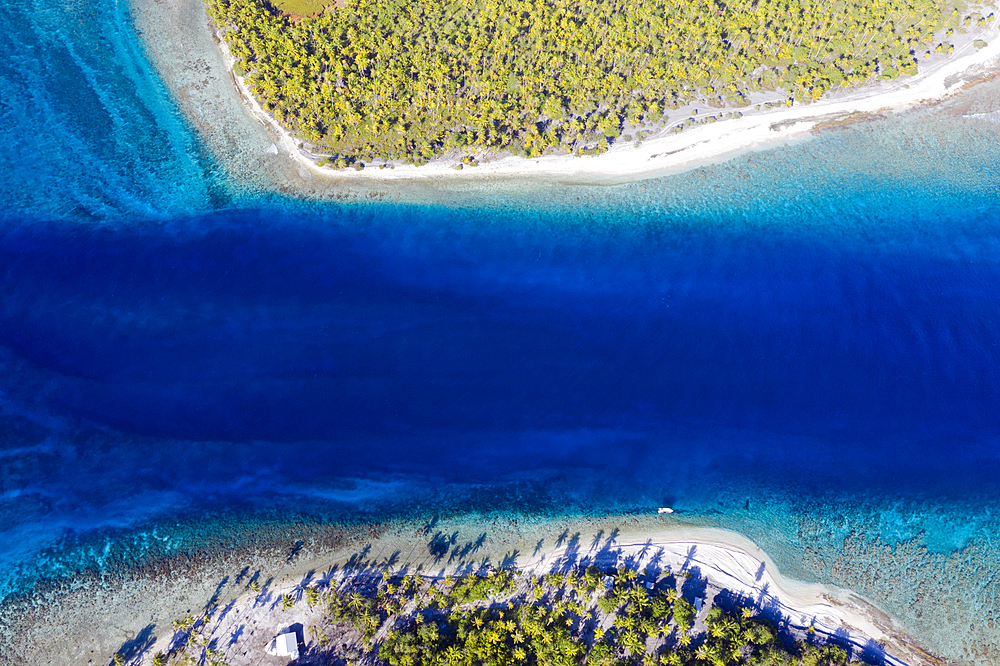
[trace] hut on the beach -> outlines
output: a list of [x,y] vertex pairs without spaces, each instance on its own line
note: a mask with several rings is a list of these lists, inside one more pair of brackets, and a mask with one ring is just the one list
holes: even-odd
[[265,650],[268,653],[275,656],[289,657],[296,660],[299,656],[297,635],[293,632],[289,632],[278,636],[272,640]]

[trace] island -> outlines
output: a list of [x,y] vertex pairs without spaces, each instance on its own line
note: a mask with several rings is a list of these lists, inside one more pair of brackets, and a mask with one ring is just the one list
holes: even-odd
[[[765,113],[768,128],[850,122],[940,96],[948,84],[915,85],[935,72],[942,80],[964,56],[960,71],[996,56],[986,37],[992,37],[995,15],[987,8],[937,0],[751,2],[574,0],[549,3],[531,1],[379,2],[351,0],[328,5],[307,1],[209,0],[207,8],[240,85],[262,120],[287,137],[292,150],[313,166],[339,170],[435,163],[459,170],[513,156],[523,161],[601,155],[613,149],[632,153],[649,171],[659,164],[656,158],[672,151],[650,148],[679,133],[724,121],[745,136],[727,137],[721,152],[762,141],[758,127],[734,122]],[[881,83],[877,100],[865,93]],[[793,112],[775,117],[774,109]]]
[[[591,564],[582,570],[538,576],[501,568],[435,579],[416,574],[349,575],[332,586],[302,585],[279,594],[264,589],[259,580],[248,580],[252,603],[242,605],[238,614],[211,607],[198,617],[191,615],[175,620],[169,647],[152,655],[153,666],[240,663],[231,661],[214,634],[232,635],[233,622],[262,609],[271,609],[279,636],[288,637],[280,649],[270,648],[273,655],[299,658],[302,653],[329,663],[387,663],[393,666],[436,666],[542,664],[569,666],[585,663],[595,666],[635,663],[677,666],[708,663],[720,666],[742,663],[819,666],[847,665],[847,650],[825,639],[796,641],[784,646],[775,625],[750,605],[707,605],[701,595],[688,600],[676,588],[703,589],[706,583],[688,571],[662,576],[655,569],[640,572],[625,566],[609,570]],[[298,603],[305,604],[308,624],[289,622]],[[267,650],[248,650],[246,663],[253,663]]]
[[[821,585],[800,583],[783,578],[765,553],[741,535],[725,530],[687,527],[670,520],[659,529],[611,527],[585,533],[564,529],[549,547],[540,539],[533,552],[495,551],[487,533],[468,541],[425,525],[411,536],[365,539],[362,548],[308,558],[292,566],[275,558],[270,568],[242,567],[216,581],[215,593],[192,606],[199,575],[151,603],[157,617],[180,607],[184,614],[157,623],[123,645],[111,656],[111,663],[163,666],[278,664],[331,664],[411,666],[550,664],[554,666],[709,665],[839,666],[853,662],[894,666],[944,663],[920,648],[893,620],[853,592]],[[423,544],[402,556],[408,543]],[[185,599],[186,608],[168,600]]]

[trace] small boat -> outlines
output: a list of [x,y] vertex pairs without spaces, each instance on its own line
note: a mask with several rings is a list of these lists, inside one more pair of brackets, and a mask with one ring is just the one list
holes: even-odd
[[673,509],[669,507],[661,507],[657,509],[658,514],[668,514],[675,513]]

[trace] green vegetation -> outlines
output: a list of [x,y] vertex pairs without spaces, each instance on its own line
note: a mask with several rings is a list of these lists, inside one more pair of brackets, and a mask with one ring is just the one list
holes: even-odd
[[790,99],[811,100],[839,87],[916,73],[916,59],[931,50],[947,52],[951,45],[938,35],[988,21],[946,0],[490,0],[347,0],[345,7],[328,7],[318,16],[295,20],[266,0],[208,0],[209,11],[261,106],[341,168],[363,160],[402,160],[420,164],[441,154],[479,154],[496,149],[532,157],[548,152],[601,152],[631,127],[662,128],[668,111],[696,101],[713,108],[746,106],[751,92],[781,89]]
[[277,9],[285,14],[293,16],[312,16],[321,13],[327,5],[333,4],[332,0],[273,0],[272,4]]
[[434,581],[412,576],[395,579],[386,575],[375,587],[327,594],[328,615],[309,631],[318,638],[337,633],[337,625],[349,625],[361,634],[366,653],[347,650],[348,661],[382,662],[394,666],[504,666],[545,664],[555,666],[698,665],[729,666],[738,664],[831,666],[848,663],[848,654],[839,647],[802,641],[789,650],[783,647],[774,626],[745,607],[730,614],[715,606],[703,613],[703,624],[691,631],[696,616],[692,605],[677,594],[672,577],[661,580],[655,590],[648,590],[634,570],[619,568],[614,587],[606,592],[601,584],[603,572],[592,566],[585,571],[568,575],[549,574],[541,578],[498,570],[486,576],[471,574],[462,578]]
[[[216,641],[211,637],[212,631],[211,626],[215,609],[211,608],[198,618],[188,615],[183,618],[173,620],[172,627],[176,637],[167,653],[156,653],[153,658],[153,666],[227,666],[223,652],[215,647]],[[193,650],[195,655],[188,653]]]
[[[677,592],[676,584],[687,585],[693,579],[617,568],[610,590],[603,585],[604,571],[592,565],[585,570],[537,576],[504,570],[433,580],[418,574],[395,576],[386,570],[380,578],[362,573],[344,582],[340,589],[312,589],[311,620],[304,633],[310,655],[326,663],[370,664],[396,666],[701,666],[844,666],[849,657],[842,648],[824,643],[809,631],[807,641],[783,644],[774,625],[747,607],[737,607],[730,613],[715,605],[696,614],[694,607]],[[176,633],[169,651],[153,656],[156,666],[226,666],[222,637],[230,636],[233,625],[221,625],[212,608],[200,617],[187,616],[172,623]],[[274,600],[272,608],[284,602],[284,594]]]

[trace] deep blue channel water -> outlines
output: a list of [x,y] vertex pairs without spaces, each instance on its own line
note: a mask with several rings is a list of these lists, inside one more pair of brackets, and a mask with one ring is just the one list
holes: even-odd
[[[42,4],[20,1],[0,9],[0,164],[0,535],[0,597],[60,571],[59,544],[92,532],[113,535],[171,516],[232,506],[321,498],[354,479],[403,479],[410,483],[497,484],[564,472],[601,481],[567,492],[544,509],[618,510],[672,503],[696,520],[741,529],[760,539],[793,574],[818,577],[800,562],[810,538],[786,519],[805,517],[834,526],[819,541],[835,550],[850,530],[891,544],[915,538],[976,568],[997,563],[964,547],[998,532],[989,506],[997,491],[1000,369],[1000,219],[996,128],[968,124],[941,129],[943,139],[914,146],[905,126],[856,130],[638,186],[566,187],[477,207],[378,203],[323,204],[232,195],[238,189],[193,137],[145,60],[122,5],[110,2]],[[976,612],[996,605],[995,589],[966,589]],[[907,611],[891,592],[865,589],[897,614]],[[767,510],[747,515],[750,500],[767,504]],[[864,587],[847,575],[832,582]]]
[[[989,262],[946,261],[916,252],[884,252],[853,242],[753,232],[706,231],[672,234],[525,231],[512,237],[498,214],[385,206],[311,216],[272,210],[237,210],[157,225],[98,229],[72,222],[11,224],[0,235],[1,345],[53,379],[44,399],[54,410],[150,438],[226,441],[321,441],[315,464],[419,464],[431,455],[435,468],[489,476],[497,466],[482,469],[469,449],[452,462],[447,449],[471,434],[484,439],[485,455],[514,432],[571,433],[537,453],[561,462],[628,464],[674,452],[670,431],[752,430],[771,434],[766,464],[815,467],[821,476],[850,476],[859,466],[885,483],[968,483],[989,469],[977,464],[998,425],[997,399],[1000,266]],[[794,436],[819,437],[829,458],[814,466],[815,450],[802,451]],[[589,444],[571,435],[581,431],[606,433]],[[340,446],[360,439],[380,442],[377,447]],[[459,224],[465,233],[441,233]],[[514,455],[504,465],[523,466]]]

